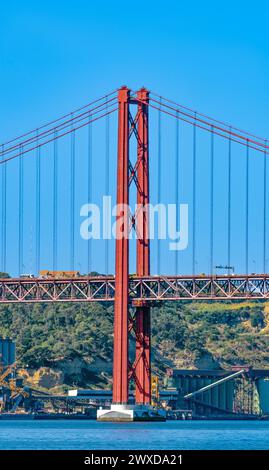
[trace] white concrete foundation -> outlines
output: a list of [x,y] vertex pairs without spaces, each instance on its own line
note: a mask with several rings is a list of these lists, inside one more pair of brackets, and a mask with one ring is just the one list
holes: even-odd
[[121,422],[144,421],[166,421],[166,411],[162,409],[155,408],[151,406],[139,405],[130,405],[112,404],[110,409],[103,409],[101,408],[97,410],[97,421]]

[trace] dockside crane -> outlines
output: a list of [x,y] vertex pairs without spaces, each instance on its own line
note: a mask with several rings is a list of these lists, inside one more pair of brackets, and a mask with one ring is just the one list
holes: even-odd
[[[4,389],[9,390],[10,394],[10,400],[12,404],[11,412],[16,410],[22,401],[30,396],[29,390],[25,387],[18,387],[16,384],[16,380],[12,377],[7,380],[12,373],[16,367],[16,362],[6,368],[0,375],[0,388]],[[5,407],[6,404],[3,400],[0,410],[2,411]]]

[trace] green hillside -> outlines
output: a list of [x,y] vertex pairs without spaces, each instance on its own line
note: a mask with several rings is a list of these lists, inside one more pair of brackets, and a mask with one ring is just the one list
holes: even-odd
[[[65,390],[71,387],[110,387],[113,346],[113,307],[103,303],[87,304],[79,304],[33,305],[0,305],[0,336],[9,336],[16,341],[18,363],[27,380],[42,388],[49,388],[55,390]],[[201,367],[206,368],[229,367],[236,364],[247,364],[257,368],[269,368],[269,303],[250,302],[232,303],[168,303],[152,308],[153,366],[162,376],[168,367],[187,368]],[[134,354],[134,339],[130,345],[131,354]]]

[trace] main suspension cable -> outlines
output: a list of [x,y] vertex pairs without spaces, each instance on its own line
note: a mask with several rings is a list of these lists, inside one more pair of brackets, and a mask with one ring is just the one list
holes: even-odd
[[[237,134],[231,133],[234,137],[230,137],[229,135],[223,134],[217,130],[217,126],[213,125],[214,129],[213,131],[215,135],[217,135],[223,138],[227,139],[231,138],[231,141],[238,143],[241,145],[248,146],[248,148],[258,151],[262,153],[264,152],[264,148],[269,149],[268,145],[262,145],[264,144],[257,143],[261,148],[257,147],[254,145],[250,145],[251,140]],[[188,124],[193,125],[193,121],[190,120],[166,110],[167,109],[160,109],[160,104],[158,101],[159,106],[155,106],[154,104],[150,103],[145,103],[149,106],[155,109],[182,121]],[[211,133],[212,131],[210,123],[205,123],[210,127],[205,127],[205,126],[196,122],[196,127]],[[230,131],[223,130],[225,133]],[[174,112],[179,111],[175,109]],[[191,115],[191,119],[195,119],[192,117]],[[235,136],[239,136],[237,139]],[[248,140],[248,145],[246,144]],[[244,140],[237,140],[242,139]]]
[[117,89],[116,89],[111,92],[93,101],[92,101],[85,105],[60,117],[40,126],[39,127],[29,131],[8,141],[4,144],[0,144],[3,145],[7,145],[11,143],[16,141],[35,133],[35,134],[40,133],[40,130],[52,125],[72,115],[73,114],[74,115],[79,112],[99,102],[104,100],[104,99],[117,93]]
[[[193,120],[189,123],[197,122],[200,123],[200,127],[208,131],[211,131],[211,127],[213,127],[215,133],[221,132],[226,134],[221,134],[222,137],[229,138],[229,134],[230,135],[237,139],[241,139],[244,144],[249,147],[249,143],[262,148],[263,150],[266,147],[268,150],[269,148],[266,144],[249,138],[239,134],[230,130],[232,129],[226,129],[215,124],[205,121],[204,119],[198,118],[187,113],[172,107],[166,104],[162,104],[162,108],[162,112],[168,113],[163,107],[166,107],[169,111],[176,112],[178,111],[181,115],[187,118]],[[151,98],[151,101],[159,105],[160,105],[160,102]],[[208,128],[203,127],[208,125]],[[177,117],[175,114],[173,117]]]
[[265,144],[267,144],[267,140],[264,138],[258,136],[226,123],[224,121],[218,120],[207,115],[196,111],[188,107],[182,105],[172,100],[165,98],[164,97],[153,92],[151,92],[151,95],[155,96],[165,102],[175,105],[180,108],[190,112],[194,114],[196,114],[196,116],[200,116],[210,121],[210,122],[219,124],[231,130],[233,129],[234,130],[246,135],[246,136],[255,138],[256,139],[260,140]]
[[[23,151],[23,155],[24,155],[53,141],[56,139],[58,139],[67,135],[92,123],[108,115],[108,114],[112,114],[113,112],[117,111],[118,107],[119,106],[116,107],[110,111],[94,118],[69,130],[50,139],[44,142],[39,143],[32,147]],[[16,154],[11,156],[4,159],[0,161],[0,165],[14,159],[21,155],[18,153]]]
[[[114,99],[109,100],[110,104],[109,106],[103,103],[89,110],[74,117],[71,116],[68,120],[63,122],[57,126],[54,127],[40,133],[39,134],[39,140],[46,138],[52,135],[56,132],[58,132],[70,127],[86,119],[90,110],[92,116],[104,111],[107,111],[108,107],[112,107],[115,103],[116,98],[112,98]],[[10,153],[22,146],[27,146],[37,141],[36,135],[32,137],[11,147],[5,148],[4,152],[0,154],[1,155],[5,155]]]

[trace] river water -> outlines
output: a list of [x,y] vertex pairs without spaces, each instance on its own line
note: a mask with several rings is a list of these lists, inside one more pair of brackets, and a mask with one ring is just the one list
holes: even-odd
[[95,421],[35,421],[0,421],[0,449],[39,449],[72,449],[83,450],[116,449],[164,450],[173,449],[179,450],[200,449],[269,449],[269,421],[170,421],[163,423],[99,423]]

